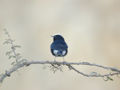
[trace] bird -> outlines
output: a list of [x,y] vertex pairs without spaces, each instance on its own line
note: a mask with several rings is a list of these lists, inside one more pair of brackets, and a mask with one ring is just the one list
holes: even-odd
[[57,61],[55,60],[56,58],[57,57],[63,57],[63,62],[64,60],[64,56],[66,56],[68,52],[68,46],[65,41],[62,35],[53,35],[55,36],[51,36],[53,37],[53,41],[50,47],[52,55],[55,56],[54,61]]

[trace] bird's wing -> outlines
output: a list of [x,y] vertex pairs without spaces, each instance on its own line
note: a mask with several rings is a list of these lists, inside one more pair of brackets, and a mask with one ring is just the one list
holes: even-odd
[[55,42],[51,44],[51,49],[56,49],[56,50],[60,49],[64,49],[63,50],[68,48],[67,44],[64,42]]

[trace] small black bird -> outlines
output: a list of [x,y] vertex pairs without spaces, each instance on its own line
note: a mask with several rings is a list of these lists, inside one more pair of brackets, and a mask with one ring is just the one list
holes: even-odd
[[52,42],[50,49],[51,47],[51,51],[52,55],[56,56],[55,57],[55,58],[58,57],[63,57],[64,60],[64,56],[67,54],[68,50],[68,47],[64,39],[61,35],[56,35],[52,36],[53,38],[53,44]]

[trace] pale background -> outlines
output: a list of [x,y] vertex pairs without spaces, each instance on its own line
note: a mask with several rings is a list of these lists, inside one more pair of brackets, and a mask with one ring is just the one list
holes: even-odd
[[[67,61],[74,61],[72,62],[85,61],[95,63],[107,66],[111,66],[115,67],[120,68],[120,0],[0,0],[0,73],[4,72],[5,70],[9,68],[12,61],[5,56],[5,52],[8,50],[8,46],[1,44],[5,41],[6,37],[3,32],[3,28],[7,28],[13,39],[15,39],[17,44],[19,44],[23,47],[19,51],[21,52],[23,57],[32,60],[53,60],[54,57],[51,54],[49,49],[52,39],[49,35],[59,34],[63,35],[69,47],[69,52],[65,59]],[[106,82],[101,78],[88,78],[80,75],[75,72],[70,71],[66,68],[63,69],[64,72],[58,72],[54,73],[48,69],[50,68],[43,69],[43,65],[33,65],[27,68],[23,68],[17,72],[13,73],[10,78],[6,78],[0,88],[0,90],[120,90],[120,78],[116,77],[113,77],[114,81],[110,81]],[[80,68],[80,70],[89,73],[88,67],[84,68]],[[98,70],[92,68],[93,71]],[[58,59],[61,61],[63,59]]]

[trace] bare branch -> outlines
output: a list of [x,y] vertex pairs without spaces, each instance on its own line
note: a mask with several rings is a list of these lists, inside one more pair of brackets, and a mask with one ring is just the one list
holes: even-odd
[[19,55],[21,54],[16,52],[16,48],[21,48],[21,46],[20,45],[16,45],[14,44],[14,40],[12,40],[10,35],[8,31],[6,30],[8,29],[4,29],[5,34],[7,35],[8,39],[7,38],[3,44],[10,44],[10,48],[11,50],[6,52],[6,55],[10,56],[9,57],[9,59],[14,58],[16,61],[17,64],[18,60],[20,60],[21,56]]
[[[43,64],[53,65],[53,66],[57,65],[62,66],[60,65],[66,66],[71,70],[72,70],[78,73],[79,74],[80,74],[87,77],[107,77],[111,79],[110,76],[119,75],[120,74],[120,70],[112,67],[108,67],[96,64],[94,64],[87,62],[80,62],[76,63],[72,62],[64,62],[50,61],[33,61],[23,60],[21,61],[20,61],[16,64],[11,67],[10,69],[5,71],[5,73],[0,75],[0,82],[2,82],[6,77],[10,77],[11,74],[17,70],[25,66],[29,66],[33,64],[40,64],[45,65]],[[102,74],[97,74],[97,72],[93,74],[86,74],[82,72],[81,72],[75,68],[74,69],[73,65],[83,65],[92,66],[105,69],[113,71],[112,73]]]

